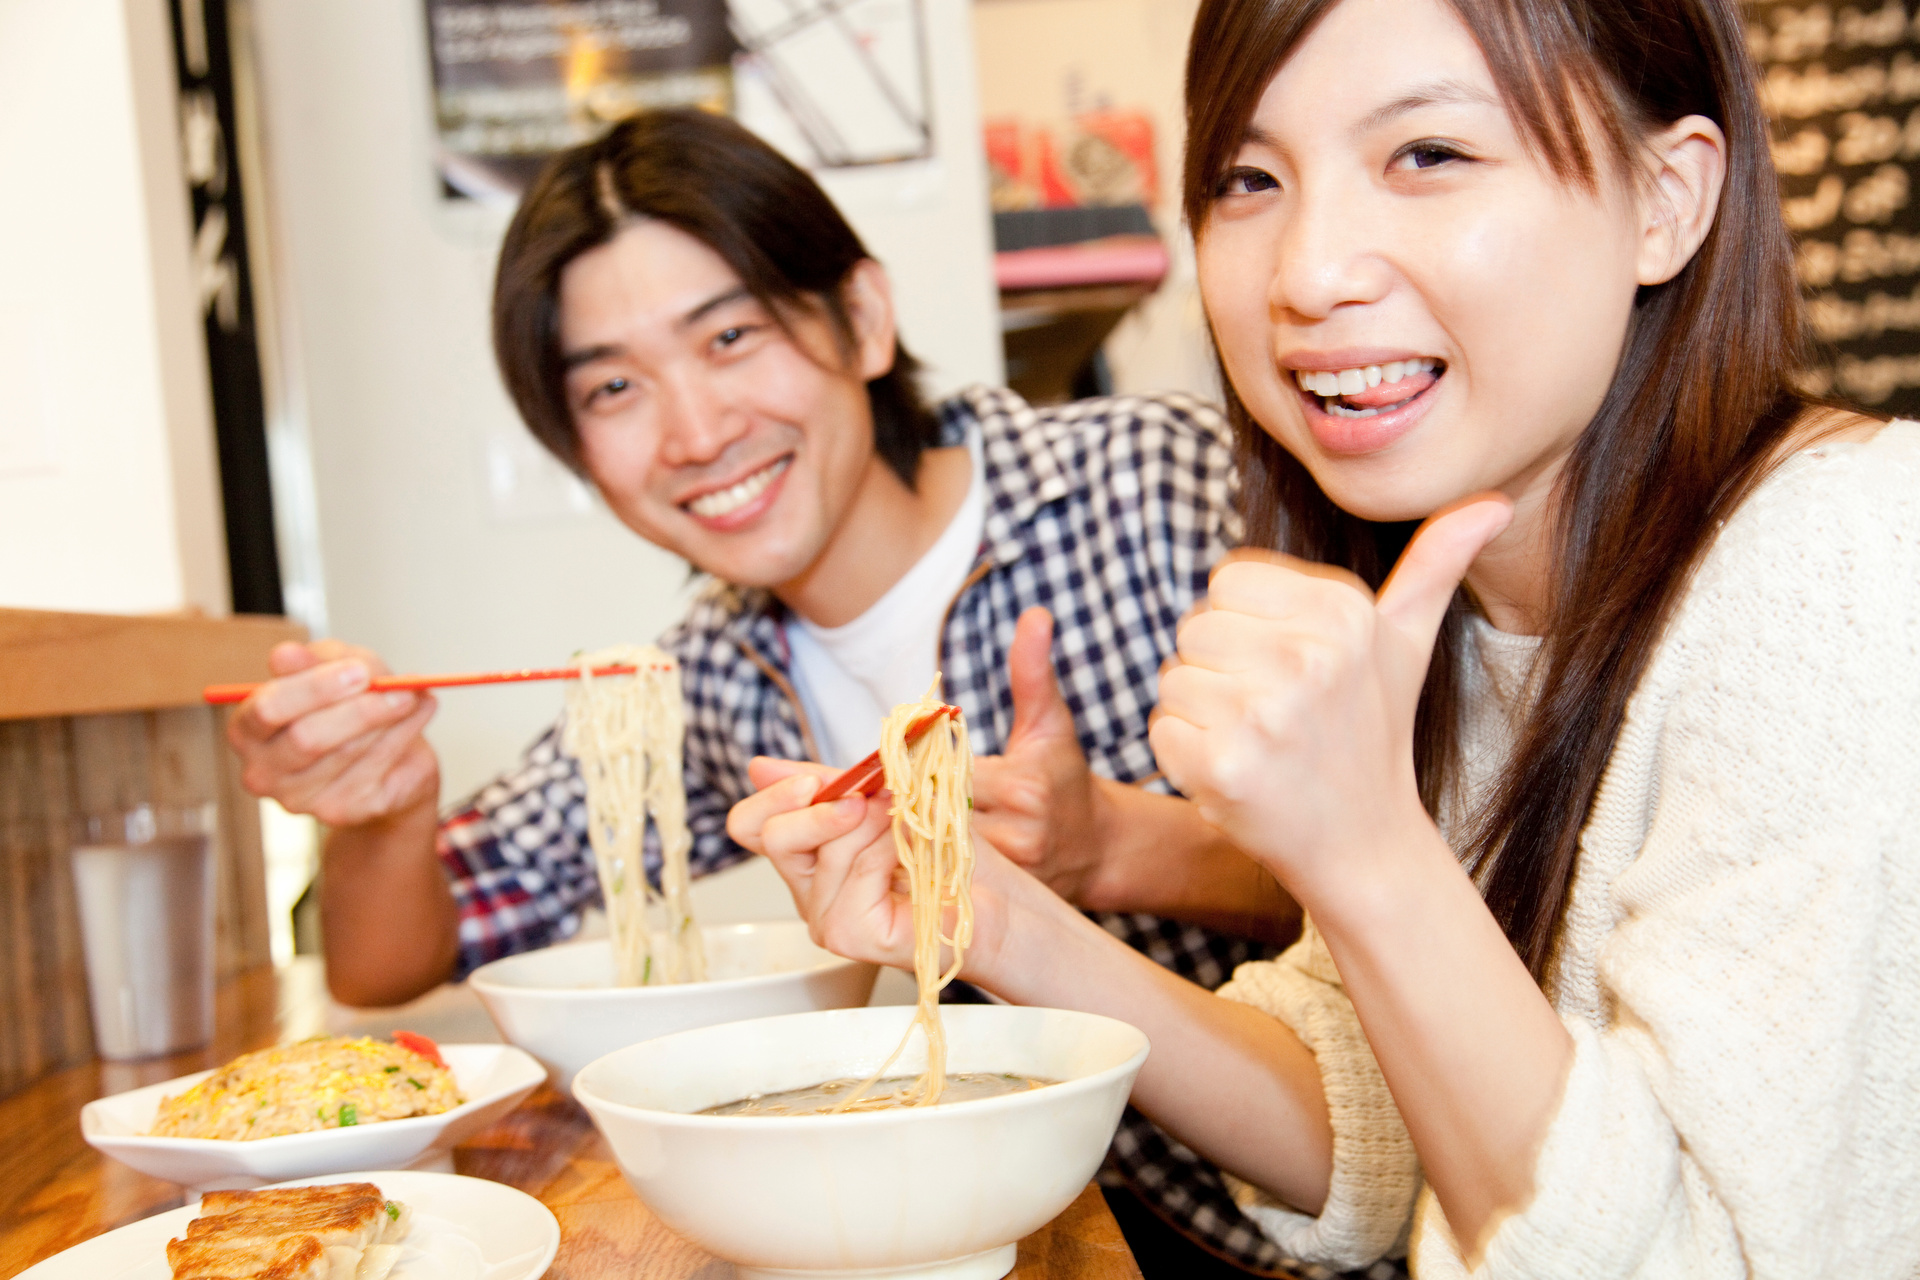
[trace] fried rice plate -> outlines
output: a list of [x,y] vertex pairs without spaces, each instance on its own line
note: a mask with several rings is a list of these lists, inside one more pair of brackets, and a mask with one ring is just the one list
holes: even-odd
[[151,1136],[233,1140],[249,1140],[442,1113],[464,1102],[449,1070],[410,1048],[372,1038],[322,1037],[242,1055],[177,1096],[162,1099]]

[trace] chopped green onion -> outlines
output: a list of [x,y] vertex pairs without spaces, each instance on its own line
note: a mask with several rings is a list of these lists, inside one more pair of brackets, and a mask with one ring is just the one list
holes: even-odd
[[397,1220],[400,1213],[400,1209],[398,1205],[390,1201],[385,1204],[386,1212],[390,1220]]
[[407,1082],[417,1089],[424,1090],[426,1086],[418,1080],[412,1077],[407,1077]]
[[652,957],[650,955],[646,957],[643,967],[642,985],[646,985],[650,980],[652,965]]
[[357,1125],[357,1111],[352,1103],[342,1103],[339,1108],[339,1126],[343,1128]]
[[385,1073],[397,1073],[402,1069],[397,1065],[389,1065],[383,1069]]

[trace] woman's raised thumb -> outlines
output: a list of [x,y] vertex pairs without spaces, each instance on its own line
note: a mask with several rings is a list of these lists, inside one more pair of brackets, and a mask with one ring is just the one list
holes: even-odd
[[1429,654],[1455,590],[1485,546],[1509,526],[1514,511],[1510,500],[1496,493],[1482,493],[1463,500],[1427,518],[1411,540],[1379,593],[1377,607],[1381,616],[1403,634],[1423,654]]

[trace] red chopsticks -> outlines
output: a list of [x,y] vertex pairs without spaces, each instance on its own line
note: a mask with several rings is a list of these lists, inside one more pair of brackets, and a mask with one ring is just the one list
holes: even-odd
[[[369,689],[376,691],[408,690],[556,680],[577,678],[581,670],[576,667],[426,675],[405,675],[378,677],[370,682]],[[258,683],[209,685],[203,691],[203,701],[214,706],[241,703],[262,685]],[[594,676],[631,675],[637,670],[629,664],[591,668]]]
[[[849,795],[873,796],[884,786],[884,772],[877,750],[828,782],[814,797],[813,804],[827,803]],[[909,724],[904,735],[905,742],[917,741],[939,718],[960,715],[960,708],[951,704],[944,705],[918,718]]]

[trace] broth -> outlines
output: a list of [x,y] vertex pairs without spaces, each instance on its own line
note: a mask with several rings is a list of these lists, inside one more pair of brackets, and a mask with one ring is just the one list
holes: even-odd
[[[751,1096],[702,1110],[701,1115],[801,1116],[830,1113],[850,1091],[859,1087],[864,1081],[849,1077],[829,1080],[813,1086],[774,1093]],[[991,1098],[1041,1088],[1058,1082],[1014,1074],[972,1072],[948,1074],[938,1105]],[[898,1095],[916,1082],[916,1076],[897,1076],[877,1081],[874,1093],[861,1100],[854,1109],[865,1111],[899,1106]]]

